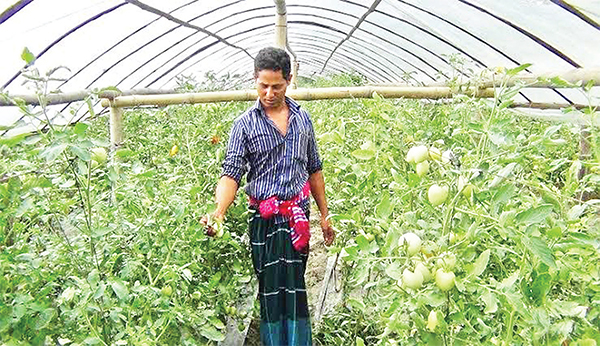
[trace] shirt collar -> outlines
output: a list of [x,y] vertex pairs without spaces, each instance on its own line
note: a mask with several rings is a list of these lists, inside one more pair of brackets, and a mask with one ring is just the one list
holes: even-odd
[[[286,96],[285,100],[290,110],[290,118],[300,113],[300,105],[294,100],[289,97]],[[261,102],[260,103],[260,99],[257,99],[257,100],[252,108],[253,112],[254,110],[256,114],[261,114],[265,115],[264,109]]]

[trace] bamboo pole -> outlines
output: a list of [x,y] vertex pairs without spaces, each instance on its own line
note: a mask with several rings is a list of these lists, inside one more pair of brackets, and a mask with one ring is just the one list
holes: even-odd
[[[518,80],[527,83],[539,80],[536,84],[527,86],[528,88],[533,87],[558,87],[547,81],[555,77],[559,77],[568,83],[575,84],[580,82],[584,85],[592,80],[594,86],[600,86],[600,69],[573,69],[562,74],[552,73],[536,75],[518,75],[509,81],[507,86],[514,85]],[[175,94],[175,90],[147,89],[134,89],[125,91],[107,90],[97,92],[98,97],[103,99],[112,99],[121,96],[148,95],[170,95]],[[81,101],[95,92],[92,90],[85,90],[71,92],[51,94],[47,95],[47,105],[53,105]],[[366,88],[404,88],[402,89],[428,88],[432,90],[442,88],[448,88],[443,84],[431,84],[427,86],[417,87],[407,85],[389,84],[380,84],[363,87]],[[28,95],[7,95],[11,98],[17,98],[22,100],[27,104],[39,106],[39,101],[37,95],[30,94]],[[257,98],[253,96],[248,98],[238,99],[239,95],[229,100],[225,95],[212,101],[208,99],[198,103],[205,102],[243,101]],[[0,97],[0,106],[15,106],[14,102],[8,98]],[[537,105],[543,106],[549,104],[543,103],[533,103],[525,106],[530,107]],[[484,82],[478,87],[485,86],[492,86],[494,82]],[[104,107],[108,107],[108,100],[102,102]],[[486,88],[482,88],[485,95],[489,93]],[[551,108],[559,107],[549,103]],[[210,98],[209,93],[202,93],[207,95],[206,97]],[[449,96],[433,97],[434,98],[443,98]],[[227,91],[226,93],[236,93],[238,92]],[[255,91],[249,91],[254,95]],[[187,101],[186,103],[196,103]],[[292,72],[296,75],[297,71]],[[400,97],[409,97],[407,96],[397,96]]]
[[[52,105],[76,102],[85,100],[89,96],[96,93],[99,98],[113,99],[118,96],[127,95],[141,95],[164,94],[172,94],[176,92],[175,90],[162,89],[151,89],[141,88],[124,91],[112,90],[104,90],[97,92],[92,90],[88,90],[60,93],[53,93],[49,94],[45,97],[47,105]],[[18,99],[30,105],[39,106],[39,99],[37,95],[33,94],[18,94],[14,95],[7,95],[11,98],[0,98],[0,106],[16,106],[15,102],[10,99]]]
[[[481,81],[475,81],[471,84],[483,89],[501,86],[512,87],[518,83],[527,85],[527,88],[564,88],[575,87],[579,84],[585,86],[588,82],[592,82],[593,86],[600,86],[600,68],[578,68],[572,70],[548,72],[532,74],[530,73],[520,73],[507,79],[501,74],[496,74],[494,80],[488,79]],[[382,83],[378,84],[371,84],[374,86],[390,86],[405,87],[410,85],[405,84],[391,83]],[[447,86],[446,82],[429,83],[425,86],[434,87],[440,87]],[[571,85],[562,85],[561,81]],[[556,77],[559,80],[553,81]]]
[[123,108],[119,107],[112,106],[110,109],[110,139],[111,147],[113,148],[117,147],[121,145],[123,141]]
[[[296,89],[287,91],[287,95],[296,100],[311,100],[357,98],[372,98],[375,93],[385,98],[436,99],[451,98],[456,94],[450,87],[440,87],[434,88],[422,87],[337,87],[335,88]],[[116,97],[114,100],[102,99],[102,107],[114,106],[119,107],[129,107],[149,105],[162,106],[177,104],[189,104],[234,101],[250,101],[258,99],[256,90],[248,89],[248,90],[178,94],[162,95],[137,95]],[[471,96],[489,98],[494,97],[494,89],[472,89],[462,92]]]
[[276,17],[275,30],[275,46],[278,48],[285,49],[287,41],[287,13],[278,13]]

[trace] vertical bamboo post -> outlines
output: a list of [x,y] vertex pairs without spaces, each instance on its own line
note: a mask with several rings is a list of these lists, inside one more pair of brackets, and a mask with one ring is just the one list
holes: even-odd
[[297,88],[297,78],[299,66],[299,64],[295,58],[292,63],[292,77],[290,86],[292,90]]
[[[586,125],[582,125],[580,129],[580,148],[579,159],[582,164],[582,166],[577,175],[579,181],[587,174],[586,164],[591,158],[591,145],[590,143],[591,135],[589,127]],[[579,199],[582,201],[586,201],[591,198],[590,194],[584,191],[580,194]]]
[[110,107],[110,138],[111,148],[115,148],[121,145],[123,141],[123,108],[117,107]]
[[275,26],[275,46],[282,49],[285,49],[287,41],[287,16],[285,8],[285,1],[279,1],[275,0],[277,11]]

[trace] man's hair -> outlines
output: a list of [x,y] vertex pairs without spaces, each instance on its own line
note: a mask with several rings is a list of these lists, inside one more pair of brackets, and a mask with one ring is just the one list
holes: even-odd
[[291,67],[290,58],[286,51],[281,49],[272,47],[267,47],[269,48],[264,48],[259,51],[254,61],[254,76],[257,77],[259,72],[263,70],[268,70],[277,71],[281,70],[283,75],[284,79],[288,80],[290,76]]

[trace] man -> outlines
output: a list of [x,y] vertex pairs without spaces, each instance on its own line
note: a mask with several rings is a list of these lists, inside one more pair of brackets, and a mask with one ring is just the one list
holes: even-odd
[[214,220],[223,220],[228,208],[234,200],[242,176],[247,172],[247,183],[246,192],[249,197],[251,214],[249,221],[253,265],[259,280],[259,298],[261,309],[261,340],[265,346],[300,345],[312,345],[312,338],[304,276],[308,255],[308,240],[309,190],[315,200],[320,213],[320,223],[326,245],[332,245],[335,233],[330,225],[322,169],[313,128],[309,115],[293,100],[284,96],[290,81],[290,58],[284,50],[273,48],[264,48],[257,54],[254,64],[254,75],[259,98],[255,105],[249,108],[233,125],[221,176],[216,191],[217,208],[213,215]]

